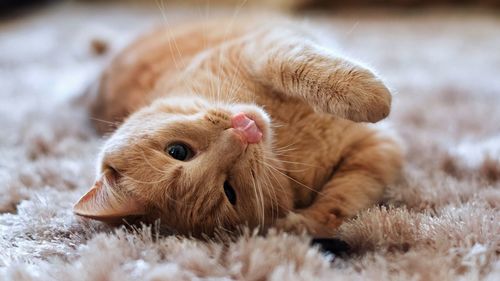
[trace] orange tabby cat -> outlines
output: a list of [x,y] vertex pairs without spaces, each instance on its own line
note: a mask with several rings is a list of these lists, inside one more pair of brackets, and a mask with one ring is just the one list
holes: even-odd
[[[104,145],[99,157],[98,177],[94,186],[75,206],[75,214],[109,222],[116,222],[127,216],[140,216],[144,220],[160,219],[161,223],[182,234],[212,234],[215,229],[231,229],[241,224],[264,229],[272,225],[290,231],[305,231],[316,236],[332,235],[343,220],[379,202],[386,186],[395,180],[401,168],[402,158],[398,145],[363,122],[376,122],[386,117],[390,112],[391,95],[382,82],[369,70],[323,47],[306,29],[287,21],[261,23],[255,19],[241,19],[237,22],[222,20],[192,24],[173,28],[161,28],[139,39],[118,55],[104,73],[92,107],[92,117],[120,124]],[[98,121],[95,126],[102,132],[116,129]]]

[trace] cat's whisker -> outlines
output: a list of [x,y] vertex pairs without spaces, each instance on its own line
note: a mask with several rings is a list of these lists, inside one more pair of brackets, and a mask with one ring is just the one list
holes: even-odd
[[[234,98],[243,85],[243,83],[237,83],[237,78],[239,75],[239,68],[241,60],[242,53],[241,50],[240,51],[238,54],[236,65],[234,68],[235,70],[231,78],[230,79],[230,85],[229,90],[231,95],[230,98]],[[235,83],[236,83],[236,87],[235,89],[233,88]]]
[[[283,160],[280,159],[280,162],[292,164],[301,165],[314,168],[321,168],[319,169],[324,168],[316,165],[315,165],[302,162],[293,161]],[[271,159],[273,158],[269,158],[263,157],[266,159]]]
[[190,81],[188,82],[184,75],[183,78],[184,82],[189,89],[196,95],[200,97],[203,97],[203,94],[198,90],[201,88],[200,85],[201,82],[197,81]]
[[[188,82],[185,76],[184,69],[186,68],[186,64],[182,58],[182,54],[178,46],[176,39],[173,35],[172,28],[169,22],[165,11],[166,9],[164,0],[155,0],[156,3],[161,13],[164,23],[167,27],[168,36],[167,40],[174,65],[177,70],[181,72],[180,76],[183,81],[183,84],[187,86],[192,92],[200,96],[201,96],[197,91],[197,90],[193,85]],[[182,62],[182,66],[179,65],[178,58]]]
[[291,159],[295,158],[295,156],[290,154],[295,152],[293,151],[284,151],[286,152],[277,153],[279,152],[274,152],[272,156],[276,156],[281,159],[283,158],[286,159]]
[[258,210],[259,224],[262,226],[264,226],[265,220],[264,215],[265,217],[265,214],[263,198],[261,195],[261,192],[259,195],[259,191],[256,184],[257,180],[255,177],[254,171],[252,169],[250,172],[255,195],[256,202],[258,203]]
[[287,126],[287,124],[280,122],[276,120],[272,120],[274,121],[270,124],[270,127],[274,129],[281,128]]
[[[287,168],[289,167],[285,168],[276,167],[274,168],[284,172],[295,172],[299,173],[304,172],[311,169],[312,168],[306,167],[308,168],[297,169]],[[274,160],[270,158],[264,158],[263,156],[263,160]]]
[[[216,79],[210,79],[208,80],[209,84],[208,93],[210,97],[211,102],[215,104],[217,107],[220,104],[218,96],[217,97],[218,89],[217,91],[218,86],[216,82]],[[216,75],[211,72],[209,73],[211,77]]]
[[[257,190],[256,189],[255,180],[253,176],[253,173],[251,172],[252,185],[254,192],[255,201],[258,202]],[[260,221],[260,214],[258,217]],[[256,210],[259,212],[259,209]]]
[[[278,197],[276,191],[273,187],[273,185],[269,175],[271,173],[263,173],[264,177],[265,183],[268,183],[265,186],[268,192],[268,193],[272,192],[273,197],[271,201],[271,209],[272,221],[276,221],[275,220],[278,216],[280,206],[279,204]],[[265,171],[268,171],[268,167],[264,167]]]
[[[269,179],[269,175],[272,176],[277,183],[283,193],[287,192],[286,191],[285,188],[281,183],[276,176],[268,166],[264,166],[264,168],[270,173],[266,173],[266,175]],[[279,205],[279,203],[280,202],[276,201],[277,206],[282,208],[290,212],[293,210],[287,208],[284,206]]]
[[231,96],[229,96],[228,99],[227,103],[229,104],[227,105],[235,104],[239,103],[239,101],[235,95]]
[[277,169],[278,169],[283,172],[290,172],[301,173],[306,171],[310,169],[306,168],[302,169],[289,169],[274,167]]
[[279,147],[277,142],[272,145],[274,146],[273,151],[278,152],[282,152],[295,151],[299,149],[293,146],[297,144],[292,144],[280,147]]
[[266,173],[262,174],[265,176],[266,181],[269,185],[268,184],[268,189],[272,190],[275,195],[275,200],[276,210],[275,214],[273,211],[273,221],[276,221],[279,217],[279,210],[280,208],[288,212],[293,212],[293,210],[279,204],[278,198],[276,194],[276,190],[274,189],[271,181],[270,176],[272,176],[283,193],[287,193],[284,187],[273,172],[268,166],[263,166],[264,170],[265,169]]
[[294,147],[289,146],[287,147],[281,147],[283,148],[276,147],[271,150],[273,150],[273,154],[278,155],[280,155],[289,156],[285,153],[289,153],[294,152],[298,150],[298,148],[294,148]]
[[[321,168],[322,167],[318,166],[315,165],[302,162],[293,161],[283,160],[280,159],[279,161],[285,163],[301,165],[311,167],[317,168]],[[274,157],[266,157],[264,156],[265,159],[274,159]]]
[[265,197],[263,188],[261,183],[259,180],[259,190],[261,199],[262,217],[262,226],[266,225],[265,224],[265,218],[266,214],[265,209]]
[[223,222],[222,221],[219,216],[216,217],[217,229],[219,231],[223,231],[223,232],[231,235],[234,234],[234,230],[233,232],[232,230],[225,227],[224,226]]
[[[241,10],[245,5],[247,2],[247,0],[243,0],[239,6],[236,6],[230,21],[226,28],[224,32],[223,38],[223,42],[226,42],[230,29],[234,24],[236,18]],[[223,48],[219,48],[219,54],[218,52],[219,57],[219,61],[217,69],[218,69],[219,79],[219,85],[224,85],[221,83],[222,79],[221,75],[222,71],[222,57],[223,57],[221,52]],[[220,101],[220,91],[222,87],[218,87],[218,98]],[[225,55],[224,58],[226,57]]]
[[259,188],[258,188],[260,199],[260,203],[261,209],[260,207],[261,223],[262,228],[265,224],[265,204],[263,192],[262,188],[259,181]]
[[[281,171],[277,168],[266,162],[262,161],[259,162],[269,167],[275,171],[286,177],[296,183],[308,189],[309,190],[318,194],[322,194],[321,192],[314,189],[293,178],[287,175]],[[259,161],[258,159],[257,161]]]
[[[229,88],[229,94],[230,94],[228,98],[232,101],[236,102],[237,100],[237,95],[238,91],[242,88],[243,84],[244,83],[236,83],[236,88],[232,88],[234,87],[234,83],[232,81]],[[238,72],[237,70],[233,76],[233,81],[236,81],[236,79],[235,77]]]
[[293,146],[297,144],[297,142],[291,143],[288,144],[283,146],[279,147],[277,142],[274,142],[273,145],[273,151],[282,151],[286,149],[292,148]]
[[265,154],[261,157],[265,160],[275,160],[276,156],[280,156],[278,158],[280,162],[285,163],[297,165],[300,165],[307,166],[302,169],[293,169],[288,167],[285,169],[286,168],[282,168],[274,167],[276,168],[284,171],[293,172],[303,172],[308,170],[312,168],[323,168],[321,167],[312,165],[312,164],[303,163],[303,162],[290,161],[282,159],[282,158],[287,157],[293,157],[288,155],[277,153],[270,154],[268,153],[263,153]]
[[[203,34],[208,34],[207,26],[204,22],[208,22],[209,16],[209,9],[210,1],[205,1],[205,10],[203,15],[203,13],[201,5],[199,5],[195,6],[199,9],[197,9],[200,19],[201,18],[205,17],[205,21],[201,24],[203,30]],[[207,49],[208,45],[208,44],[207,40],[205,36],[203,36],[203,49]]]
[[121,125],[120,124],[120,122],[115,122],[106,120],[93,117],[90,117],[89,119],[100,122],[115,126]]
[[133,181],[134,183],[143,184],[147,184],[147,185],[151,184],[155,184],[163,182],[161,180],[157,181],[144,181],[138,180],[130,176],[125,174],[120,171],[116,170],[116,171],[120,177]]
[[272,187],[274,186],[271,179],[269,175],[269,173],[264,173],[264,177],[266,184],[267,182],[266,189],[269,191],[273,193],[273,199],[271,202],[272,210],[272,214],[273,222],[278,216],[279,210],[281,206],[279,205],[278,196],[276,190]]
[[273,155],[288,155],[285,153],[291,153],[295,152],[299,150],[300,149],[292,147],[286,148],[278,148],[274,147],[276,148],[272,148],[272,151]]
[[265,221],[264,217],[265,215],[263,204],[262,187],[260,183],[260,181],[255,181],[257,192],[258,190],[259,199],[258,201],[260,209],[259,213],[260,217],[260,220],[259,225],[262,226],[264,225]]
[[[176,64],[177,70],[179,70],[177,62],[175,58],[176,55],[174,53],[177,53],[178,57],[182,62],[182,54],[179,48],[176,40],[174,36],[173,35],[171,26],[167,18],[165,2],[162,0],[160,0],[160,4],[159,8],[163,18],[165,24],[166,24],[170,37],[173,40],[168,40],[170,48],[170,50],[173,55],[174,63]],[[171,41],[173,41],[173,44],[175,48],[175,52],[173,50]],[[183,62],[183,69],[186,67],[185,62]],[[158,5],[158,0],[157,3]]]

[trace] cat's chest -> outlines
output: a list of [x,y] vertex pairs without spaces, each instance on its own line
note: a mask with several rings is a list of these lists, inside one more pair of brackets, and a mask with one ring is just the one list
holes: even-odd
[[341,153],[339,144],[341,141],[341,132],[344,127],[344,123],[340,120],[329,115],[315,113],[308,108],[295,104],[284,104],[281,106],[273,109],[269,112],[271,116],[274,127],[275,137],[275,143],[274,152],[281,161],[285,169],[284,173],[290,178],[290,183],[294,189],[296,205],[301,206],[307,206],[330,178],[340,159]]

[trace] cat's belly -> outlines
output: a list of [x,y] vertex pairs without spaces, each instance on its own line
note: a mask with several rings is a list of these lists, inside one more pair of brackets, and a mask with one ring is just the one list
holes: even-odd
[[278,108],[274,108],[270,113],[275,126],[275,132],[276,138],[274,150],[277,156],[282,162],[295,194],[295,207],[300,208],[310,205],[318,193],[332,176],[341,159],[341,148],[338,144],[342,142],[342,131],[353,122],[346,120],[340,119],[328,114],[316,113],[301,102],[283,104]]

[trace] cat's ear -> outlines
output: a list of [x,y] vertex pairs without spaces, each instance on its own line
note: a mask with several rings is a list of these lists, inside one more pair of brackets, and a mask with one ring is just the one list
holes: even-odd
[[86,194],[81,197],[74,207],[74,213],[80,216],[86,217],[110,223],[120,223],[124,217],[136,215],[143,215],[145,211],[144,205],[139,202],[138,200],[127,194],[119,194],[112,185],[114,182],[109,182],[101,178],[94,184]]

